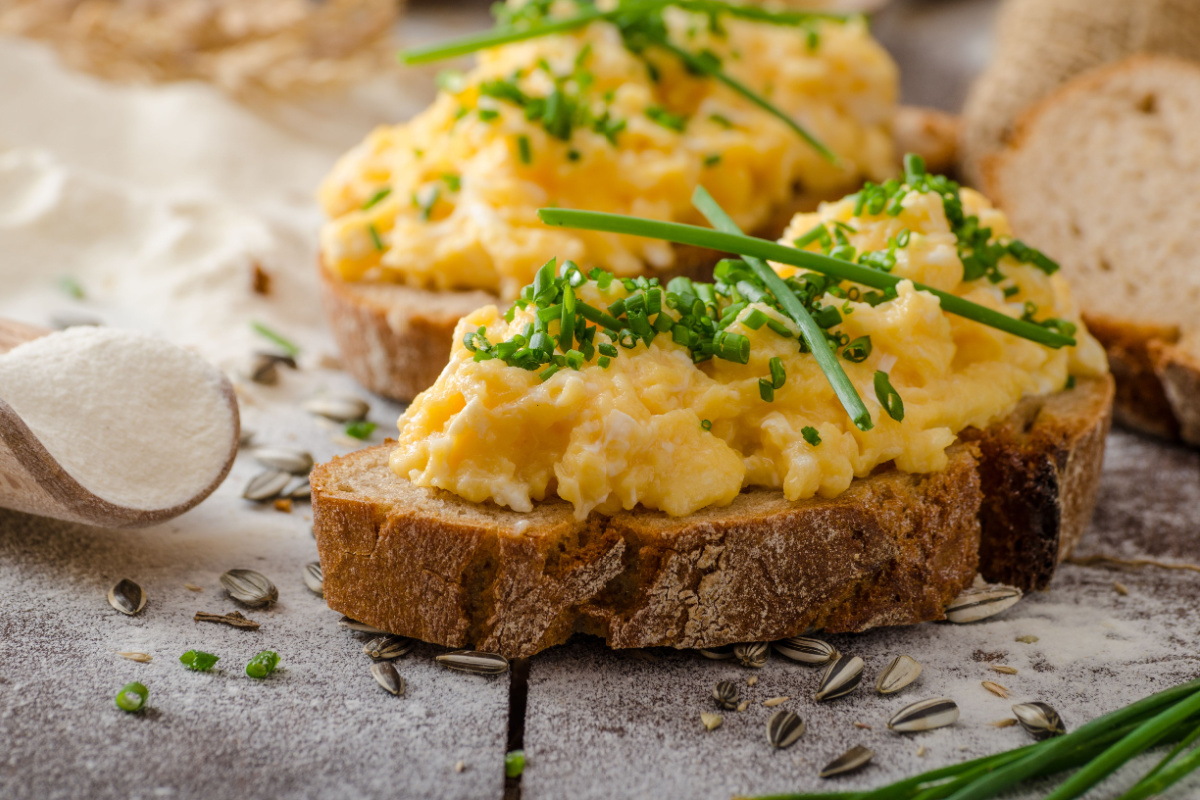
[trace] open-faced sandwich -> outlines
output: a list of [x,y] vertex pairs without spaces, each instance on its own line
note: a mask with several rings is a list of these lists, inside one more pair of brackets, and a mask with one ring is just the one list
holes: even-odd
[[742,254],[717,265],[714,282],[630,278],[567,261],[542,264],[507,312],[487,305],[461,320],[449,364],[399,419],[399,439],[320,466],[312,475],[314,521],[329,606],[381,629],[455,647],[468,644],[509,656],[527,656],[581,632],[600,635],[616,648],[661,645],[692,648],[782,638],[815,628],[839,632],[932,620],[978,575],[1024,588],[1042,588],[1085,527],[1091,511],[1114,392],[1103,351],[1086,331],[1054,262],[1010,236],[1007,221],[983,196],[925,172],[919,158],[909,158],[906,175],[795,217],[780,244],[746,236],[702,188],[695,204],[716,229],[563,209],[541,211],[548,224],[637,234]]
[[[795,212],[841,196],[867,179],[882,180],[899,172],[893,140],[897,89],[897,68],[860,18],[778,11],[705,0],[529,1],[498,5],[499,25],[492,33],[408,54],[408,61],[419,62],[479,51],[478,65],[466,73],[443,73],[436,102],[410,122],[378,129],[340,160],[319,192],[328,220],[321,233],[321,270],[325,310],[348,370],[373,391],[406,401],[433,382],[449,355],[454,327],[462,316],[484,305],[510,303],[552,256],[603,269],[620,278],[642,276],[710,278],[717,253],[610,233],[549,229],[535,215],[539,207],[586,208],[677,222],[700,222],[689,198],[701,181],[742,228],[775,238]],[[921,122],[919,114],[900,126],[933,151],[942,150],[954,131]]]

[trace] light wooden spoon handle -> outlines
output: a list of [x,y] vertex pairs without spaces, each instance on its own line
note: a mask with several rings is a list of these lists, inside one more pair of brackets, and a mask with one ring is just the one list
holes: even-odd
[[50,329],[0,318],[0,355],[25,342],[35,339],[52,332]]

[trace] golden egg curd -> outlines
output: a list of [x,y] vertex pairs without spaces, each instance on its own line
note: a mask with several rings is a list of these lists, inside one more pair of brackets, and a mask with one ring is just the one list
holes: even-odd
[[[775,16],[793,23],[768,22],[731,13],[702,14],[664,3],[643,21],[664,44],[643,45],[632,25],[604,18],[581,27],[482,50],[473,70],[444,77],[434,104],[409,122],[377,129],[338,162],[318,193],[328,220],[321,230],[321,254],[326,267],[345,280],[389,281],[438,290],[485,289],[511,300],[549,257],[567,259],[623,277],[669,269],[676,264],[676,249],[665,243],[616,234],[553,230],[538,223],[538,207],[588,208],[663,220],[699,222],[688,198],[701,181],[745,230],[757,230],[790,214],[797,197],[834,198],[868,178],[879,181],[896,172],[891,129],[897,94],[897,67],[861,21],[799,14]],[[553,3],[509,3],[506,14],[544,14],[528,24],[542,24],[594,8],[587,3],[561,0]],[[838,156],[835,164],[775,114],[704,70],[714,69],[763,98]],[[595,9],[616,7],[612,0]]]
[[[837,494],[888,461],[901,471],[926,474],[946,467],[946,449],[966,426],[982,427],[1007,414],[1023,396],[1052,393],[1108,370],[1103,350],[1087,332],[1055,263],[1012,237],[1007,219],[982,196],[940,178],[909,177],[909,183],[868,184],[861,192],[794,219],[782,242],[889,273],[901,280],[891,290],[872,290],[790,266],[772,265],[811,316],[871,415],[865,430],[854,424],[796,325],[742,260],[721,262],[712,285],[675,278],[664,288],[645,278],[621,280],[597,269],[585,274],[568,262],[557,279],[547,264],[508,313],[488,306],[461,320],[451,360],[433,386],[418,396],[399,421],[399,438],[389,464],[396,474],[419,485],[444,489],[474,502],[491,501],[522,512],[552,494],[573,503],[577,518],[641,506],[679,517],[706,506],[728,504],[746,487],[779,488],[789,500]],[[1077,344],[1056,349],[942,309],[938,296],[913,284],[936,289],[1073,339]]]

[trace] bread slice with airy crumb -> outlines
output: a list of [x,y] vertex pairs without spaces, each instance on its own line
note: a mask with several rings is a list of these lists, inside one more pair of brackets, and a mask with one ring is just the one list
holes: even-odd
[[985,165],[988,192],[1007,214],[1016,235],[1060,262],[1091,332],[1105,346],[1117,383],[1116,420],[1147,432],[1200,445],[1200,225],[1200,137],[1200,64],[1166,57],[1138,56],[1082,75],[1042,101],[1021,120],[1012,144]]
[[779,491],[756,489],[743,492],[726,508],[707,508],[680,519],[643,509],[576,520],[571,505],[558,499],[541,502],[530,514],[471,502],[444,491],[418,487],[389,471],[390,444],[375,446],[319,466],[311,474],[314,527],[324,575],[324,597],[331,608],[381,629],[450,647],[472,646],[511,657],[527,657],[581,632],[601,636],[616,648],[659,646],[694,648],[784,638],[815,628],[836,632],[943,619],[945,605],[981,575],[1028,589],[1043,589],[1088,524],[1095,498],[1114,391],[1108,376],[1051,396],[1027,398],[1006,418],[982,431],[969,429],[949,451],[949,465],[941,472],[918,476],[883,467],[835,498],[788,502]]

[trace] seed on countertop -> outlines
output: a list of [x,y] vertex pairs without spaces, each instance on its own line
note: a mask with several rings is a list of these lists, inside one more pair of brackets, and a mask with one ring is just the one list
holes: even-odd
[[789,696],[777,696],[764,701],[763,704],[766,707],[775,707],[791,699]]
[[927,754],[926,746],[922,745],[917,748],[916,755],[918,757],[923,757]]
[[1121,596],[1126,596],[1129,594],[1129,590],[1125,585],[1118,581],[1114,581],[1113,586],[1114,590]]
[[887,728],[899,732],[915,732],[931,730],[953,724],[959,719],[959,708],[953,699],[944,697],[924,700],[909,705],[896,712],[887,722]]
[[396,635],[388,635],[375,638],[368,642],[363,648],[363,652],[372,658],[378,660],[390,660],[401,657],[411,651],[415,644],[414,640],[407,637]]
[[700,715],[701,721],[707,731],[711,731],[714,730],[722,724],[723,720],[722,716],[717,713],[702,712]]
[[731,710],[737,708],[740,693],[737,685],[731,681],[721,681],[716,684],[712,694],[718,705],[722,708]]
[[703,656],[711,660],[725,660],[734,658],[734,654],[733,645],[724,645],[711,648],[701,648],[697,651]]
[[264,385],[274,385],[278,379],[278,367],[282,365],[294,369],[298,368],[294,357],[286,354],[258,351],[253,354],[246,371],[246,375],[251,381]]
[[767,642],[753,642],[734,645],[734,656],[742,666],[750,668],[762,668],[768,660],[770,648]]
[[509,668],[509,661],[501,655],[487,652],[462,650],[436,656],[435,661],[439,664],[452,670],[485,675],[496,675],[506,673]]
[[821,640],[804,637],[790,637],[790,638],[775,642],[773,646],[776,652],[792,660],[809,665],[815,666],[824,665],[838,658],[840,654],[833,646]]
[[203,587],[195,584],[189,583],[184,583],[183,586],[186,589],[193,592],[199,592],[203,591]]
[[946,619],[953,623],[961,624],[979,621],[996,615],[1015,605],[1023,596],[1021,590],[1011,586],[996,585],[966,589],[945,608]]
[[240,427],[239,436],[239,447],[247,447],[253,441],[255,434],[254,430],[244,427]]
[[220,582],[230,596],[241,603],[251,607],[268,606],[278,600],[278,591],[275,585],[264,575],[254,570],[244,569],[234,569],[226,572],[220,576]]
[[379,635],[387,635],[388,632],[365,623],[353,619],[346,616],[344,616],[336,623],[341,627],[357,632]]
[[323,572],[319,561],[315,561],[307,564],[303,567],[302,572],[304,581],[308,589],[318,596],[323,596]]
[[767,737],[770,744],[779,749],[784,749],[795,743],[805,731],[805,725],[802,719],[792,711],[781,710],[774,713],[767,721]]
[[999,697],[1007,699],[1009,696],[1009,690],[1003,686],[993,681],[982,681],[981,684],[986,690]]
[[358,397],[347,395],[337,395],[314,398],[307,401],[302,406],[305,411],[321,416],[334,421],[344,423],[364,419],[369,412],[370,408],[369,404]]
[[920,676],[923,666],[909,655],[900,655],[895,658],[877,678],[876,687],[877,692],[884,695],[893,694],[912,684]]
[[143,609],[147,601],[146,593],[138,584],[129,579],[122,579],[110,589],[107,595],[108,602],[113,608],[126,615],[136,615]]
[[994,664],[989,667],[999,673],[1012,675],[1019,673],[1016,668],[1006,665],[998,665]]
[[992,726],[999,728],[1007,728],[1018,724],[1018,720],[1014,718],[1005,718],[992,723]]
[[281,448],[259,448],[254,451],[255,459],[265,467],[297,475],[307,475],[313,468],[314,462],[310,453],[303,451]]
[[747,685],[752,687],[752,686],[756,685],[758,681],[758,677],[753,675],[747,678]]
[[465,771],[466,765],[464,761],[460,760],[455,764],[455,769],[456,773],[461,773]]
[[294,483],[283,490],[282,494],[290,500],[306,500],[311,499],[311,485],[310,478],[306,477],[296,479]]
[[750,704],[750,700],[744,700],[738,704],[737,709],[738,712],[744,712],[748,708]]
[[370,670],[373,677],[381,687],[393,695],[400,696],[405,693],[406,683],[396,670],[390,661],[379,661],[372,664]]
[[244,617],[239,611],[233,611],[226,614],[215,614],[201,611],[197,611],[194,616],[194,621],[199,622],[204,621],[225,624],[238,628],[253,630],[257,630],[261,625],[257,622]]
[[1040,702],[1032,702],[1013,705],[1012,710],[1021,726],[1036,740],[1042,740],[1065,734],[1066,730],[1064,722],[1058,712],[1047,704]]
[[853,723],[854,727],[861,729],[868,730],[873,730],[873,726],[860,722],[856,721]]
[[117,654],[123,658],[140,663],[149,663],[153,657],[146,653],[137,651],[118,651]]
[[862,745],[856,745],[834,760],[828,763],[819,773],[819,777],[826,778],[847,773],[858,769],[866,765],[873,757],[874,751]]
[[829,664],[822,676],[814,700],[821,701],[836,699],[853,691],[861,682],[864,663],[860,657],[854,656],[840,656],[837,660]]
[[1035,643],[1039,641],[1039,637],[1032,635],[1023,635],[1015,638],[1015,641],[1022,643],[1029,644]]
[[259,502],[264,502],[278,497],[291,481],[292,477],[289,473],[278,470],[270,469],[256,475],[248,482],[242,493],[243,499]]

